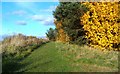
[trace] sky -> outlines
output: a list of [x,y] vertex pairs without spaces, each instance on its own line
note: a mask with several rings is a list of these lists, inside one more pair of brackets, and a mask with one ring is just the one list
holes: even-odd
[[0,35],[11,35],[20,33],[28,36],[32,36],[43,37],[45,36],[45,34],[49,28],[55,28],[54,21],[53,12],[58,4],[60,3],[57,2],[2,2],[2,24],[1,28],[2,26],[2,32],[1,30]]

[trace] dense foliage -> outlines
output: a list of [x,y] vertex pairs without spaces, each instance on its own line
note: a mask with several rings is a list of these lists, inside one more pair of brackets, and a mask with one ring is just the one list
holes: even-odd
[[56,39],[56,41],[67,42],[71,41],[70,40],[69,37],[66,32],[65,32],[63,28],[62,23],[61,21],[56,21],[54,22],[57,30]]
[[[60,2],[60,3],[57,7],[53,14],[56,19],[55,22],[56,28],[58,29],[58,33],[57,36],[59,37],[58,40],[63,37],[65,42],[66,40],[70,42],[79,44],[83,43],[83,44],[87,42],[92,46],[96,48],[96,47],[102,49],[102,50],[106,49],[113,50],[120,50],[119,48],[120,44],[119,35],[120,32],[119,27],[120,17],[118,15],[118,2],[82,2],[78,3],[70,2],[63,2],[65,3]],[[62,32],[59,32],[60,31]]]
[[85,34],[85,30],[84,32],[83,26],[80,22],[80,18],[77,16],[82,16],[83,14],[84,13],[88,10],[84,5],[79,3],[73,2],[60,2],[59,7],[58,5],[56,9],[53,13],[53,14],[56,19],[56,21],[54,21],[59,23],[55,23],[58,30],[58,31],[62,31],[60,32],[59,32],[58,36],[60,36],[62,32],[63,33],[62,36],[58,39],[68,39],[65,41],[69,41],[69,39],[71,43],[75,43],[80,44],[80,42],[82,43],[86,43],[86,40],[84,36]]
[[47,31],[46,35],[49,39],[50,40],[55,41],[56,37],[57,30],[52,28],[51,28]]
[[86,12],[82,18],[81,18],[84,25],[84,30],[88,31],[86,33],[86,39],[87,37],[90,41],[90,45],[94,47],[98,47],[97,48],[99,47],[101,49],[107,49],[114,50],[111,48],[115,48],[115,50],[119,50],[118,47],[118,46],[120,43],[119,39],[118,41],[119,37],[120,36],[118,36],[120,32],[118,31],[120,30],[118,24],[119,24],[118,13],[118,3],[116,2],[117,3],[113,2],[114,3],[108,2],[90,2],[92,3],[86,2],[87,3],[83,3],[83,4],[88,6],[89,10],[87,13]]

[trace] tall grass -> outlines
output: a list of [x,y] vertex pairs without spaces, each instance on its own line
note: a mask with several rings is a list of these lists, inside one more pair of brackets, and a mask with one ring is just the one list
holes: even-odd
[[56,42],[56,46],[59,51],[63,56],[67,58],[67,60],[74,62],[72,64],[74,70],[79,71],[77,70],[81,68],[79,67],[86,68],[88,69],[84,69],[81,71],[93,71],[91,72],[96,71],[94,72],[99,71],[97,72],[102,71],[109,71],[107,72],[111,71],[110,72],[114,71],[117,72],[118,70],[119,65],[118,64],[119,60],[118,58],[119,52],[113,51],[103,51],[92,48],[86,45],[80,46],[74,44],[64,43],[64,44],[60,42]]

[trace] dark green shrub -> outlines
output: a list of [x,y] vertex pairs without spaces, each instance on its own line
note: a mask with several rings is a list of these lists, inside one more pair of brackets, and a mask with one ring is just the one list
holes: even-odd
[[50,40],[55,41],[56,37],[56,29],[51,28],[47,31],[46,35],[49,39]]
[[57,7],[55,11],[54,10],[53,14],[57,21],[62,21],[62,27],[69,37],[70,38],[70,42],[79,44],[84,43],[83,40],[79,40],[82,39],[79,37],[81,37],[85,40],[87,39],[83,38],[85,34],[85,32],[83,28],[83,24],[79,22],[82,20],[80,20],[80,16],[82,16],[86,11],[87,13],[88,8],[82,4],[78,2],[60,2],[60,3]]

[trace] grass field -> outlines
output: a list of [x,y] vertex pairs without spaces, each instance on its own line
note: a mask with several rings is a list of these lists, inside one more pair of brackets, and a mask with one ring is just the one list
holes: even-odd
[[73,45],[65,43],[55,42],[50,42],[48,43],[43,45],[37,49],[35,50],[28,56],[19,62],[19,64],[22,66],[17,66],[20,68],[15,71],[20,72],[114,72],[118,71],[118,53],[113,51],[108,52],[108,51],[103,52],[98,50],[93,49],[87,46],[81,46]]

